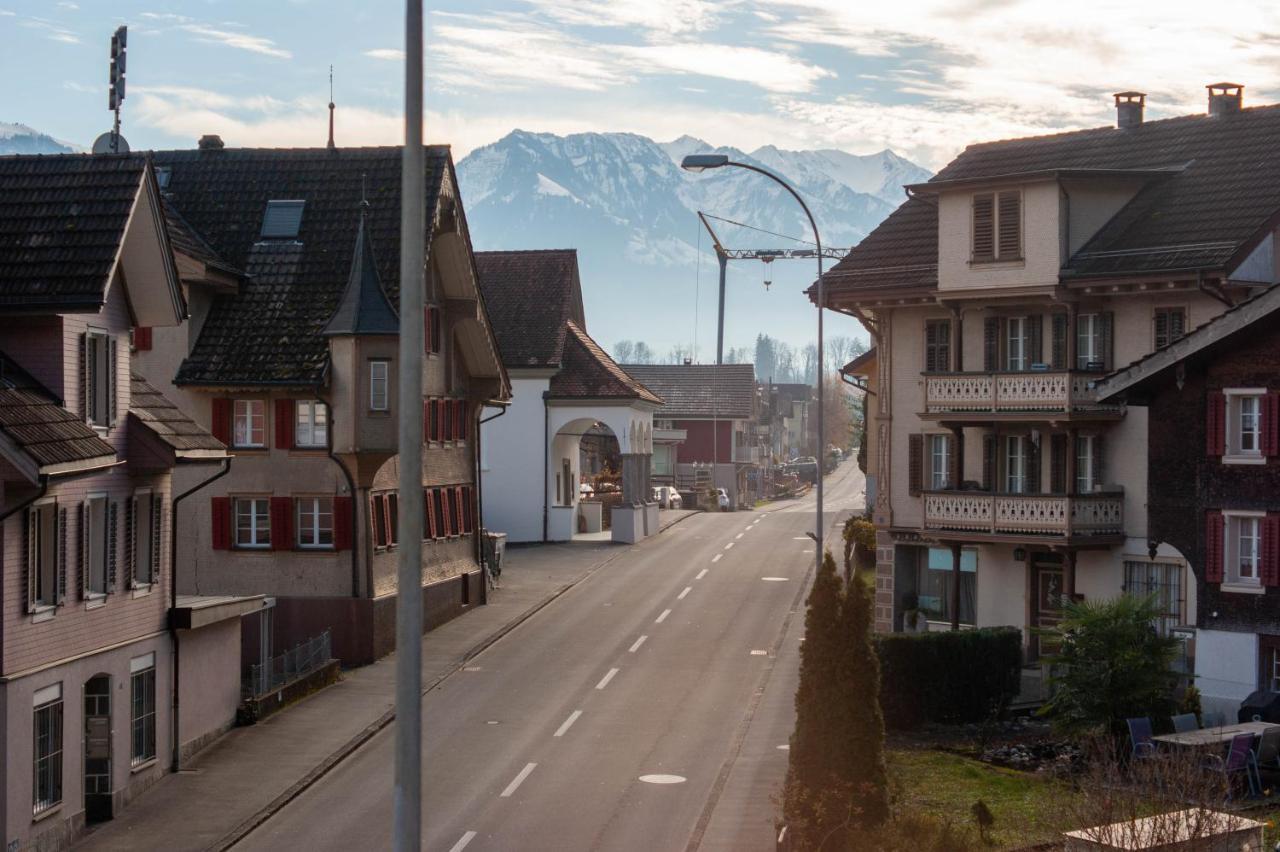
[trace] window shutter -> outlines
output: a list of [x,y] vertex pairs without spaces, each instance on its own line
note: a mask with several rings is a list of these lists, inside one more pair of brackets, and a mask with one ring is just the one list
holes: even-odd
[[1021,258],[1022,254],[1021,231],[1021,191],[1004,191],[999,194],[998,229],[998,257],[1009,260]]
[[1112,311],[1100,312],[1097,316],[1099,324],[1100,348],[1105,370],[1110,371],[1114,368],[1114,341],[1113,328],[1114,324]]
[[152,348],[152,327],[138,326],[133,329],[133,339],[134,349],[138,351],[150,351]]
[[438,501],[438,505],[441,509],[441,517],[439,521],[440,527],[441,537],[450,537],[454,534],[453,529],[453,518],[447,489],[437,489]]
[[382,495],[383,507],[383,516],[385,539],[389,545],[397,543],[397,531],[395,527],[397,519],[393,514],[391,510],[391,493]]
[[1224,394],[1218,390],[1208,393],[1205,425],[1206,439],[1206,451],[1209,456],[1222,456],[1225,451],[1225,429],[1226,399]]
[[214,437],[225,445],[230,446],[231,442],[231,399],[220,397],[212,399],[211,430]]
[[135,586],[137,578],[137,566],[140,556],[137,552],[138,499],[132,496],[125,504],[125,551],[126,587],[131,589]]
[[1050,436],[1050,492],[1056,494],[1067,494],[1074,489],[1074,482],[1069,487],[1066,481],[1066,466],[1068,447],[1068,436],[1061,433],[1056,433]]
[[352,546],[352,508],[353,502],[351,496],[340,495],[333,497],[334,546],[336,550],[349,550]]
[[212,497],[211,502],[211,547],[216,550],[227,550],[231,548],[231,517],[232,509],[230,497]]
[[115,593],[117,587],[118,567],[118,501],[109,501],[106,510],[106,518],[107,532],[106,536],[107,558],[107,594]]
[[424,398],[422,412],[423,417],[422,434],[422,439],[423,443],[427,443],[431,440],[430,433],[430,400]]
[[295,428],[296,402],[292,399],[276,399],[275,404],[275,444],[277,449],[293,449],[295,445]]
[[918,496],[922,490],[923,466],[923,435],[917,433],[908,436],[908,451],[909,455],[908,466],[908,493],[912,496]]
[[1028,363],[1039,363],[1043,361],[1042,335],[1043,315],[1032,315],[1027,318],[1028,338]]
[[472,486],[463,486],[462,490],[465,508],[466,530],[468,534],[474,533],[476,529],[476,521],[477,507],[474,502],[473,497],[474,492]]
[[437,530],[437,524],[434,507],[433,493],[431,489],[425,489],[424,494],[424,525],[425,537],[429,539],[433,539],[438,537]]
[[1167,345],[1172,340],[1169,328],[1172,312],[1157,309],[1154,315],[1154,323],[1155,347],[1158,349]]
[[107,385],[108,407],[108,426],[114,427],[117,421],[118,409],[117,338],[113,335],[107,338]]
[[1262,398],[1261,417],[1262,448],[1265,456],[1272,457],[1280,454],[1280,392],[1270,391]]
[[1223,579],[1223,551],[1225,531],[1221,512],[1215,511],[1208,511],[1206,521],[1205,558],[1205,566],[1204,579],[1206,583],[1221,583]]
[[998,369],[999,357],[1001,320],[997,317],[987,317],[984,321],[984,371],[993,372]]
[[80,406],[82,417],[87,423],[92,421],[92,410],[89,400],[89,356],[88,352],[89,344],[89,335],[83,332],[80,336],[79,355],[79,384]]
[[439,414],[441,437],[441,441],[449,441],[453,440],[453,424],[452,422],[450,400],[444,398],[437,400],[439,408]]
[[1170,312],[1169,327],[1169,341],[1173,342],[1185,335],[1186,315],[1184,309],[1180,308]]
[[269,503],[269,514],[271,550],[290,550],[293,546],[292,518],[293,506],[292,498],[287,496],[272,496]]
[[1105,472],[1104,459],[1104,437],[1100,434],[1093,437],[1092,476],[1092,480],[1096,488],[1102,488],[1104,481],[1103,477]]
[[973,228],[972,259],[980,261],[993,259],[995,255],[995,223],[994,196],[989,193],[973,195],[972,208]]
[[65,603],[67,592],[67,552],[68,516],[66,508],[59,508],[56,518],[55,543],[56,551],[56,605],[61,606]]
[[1067,315],[1063,313],[1053,313],[1051,317],[1051,367],[1055,370],[1061,370],[1068,369],[1066,353],[1067,353]]
[[1261,579],[1264,586],[1275,586],[1280,585],[1280,514],[1274,513],[1268,513],[1262,521],[1261,540]]
[[85,510],[85,506],[83,502],[77,505],[77,526],[79,541],[77,565],[78,577],[78,583],[82,600],[88,598],[87,554],[89,543],[87,524],[87,514]]
[[964,472],[962,468],[963,458],[963,452],[960,440],[954,433],[946,438],[948,449],[948,487],[952,489],[960,489]]
[[156,493],[152,496],[151,559],[151,581],[159,584],[161,577],[161,568],[162,538],[164,503],[163,494]]
[[1027,492],[1031,494],[1041,493],[1041,446],[1034,442],[1029,437],[1023,442],[1027,452],[1026,465],[1026,476]]
[[38,513],[30,508],[26,508],[24,512],[23,537],[24,569],[22,573],[23,587],[23,598],[25,602],[25,612],[32,612],[35,607],[35,596],[37,584],[35,573],[38,569],[36,565],[36,544],[38,533],[36,528]]
[[937,357],[937,352],[939,329],[938,323],[931,321],[926,321],[925,326],[926,337],[925,344],[926,348],[925,357],[925,372],[936,372],[940,370]]
[[984,435],[983,440],[982,475],[982,486],[984,490],[990,491],[994,490],[996,479],[996,472],[995,468],[997,456],[996,451],[996,439],[994,435]]

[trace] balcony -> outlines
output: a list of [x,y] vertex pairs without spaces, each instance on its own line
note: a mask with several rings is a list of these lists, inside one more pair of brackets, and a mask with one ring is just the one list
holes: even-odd
[[1079,420],[1118,419],[1124,415],[1121,406],[1098,404],[1089,383],[1101,377],[1099,372],[1058,371],[925,373],[925,394],[923,418],[935,420],[989,420],[993,419],[1024,420],[1030,415],[1036,419]]
[[1034,494],[1011,494],[976,491],[929,491],[923,493],[925,529],[938,532],[953,533],[961,540],[989,540],[1068,543],[1106,543],[1123,539],[1123,490],[1077,495]]
[[757,446],[735,445],[732,450],[732,461],[736,463],[758,464],[761,461],[762,455],[761,449]]

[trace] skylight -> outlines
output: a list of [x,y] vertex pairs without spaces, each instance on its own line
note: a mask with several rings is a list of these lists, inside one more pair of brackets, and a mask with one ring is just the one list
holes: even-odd
[[301,200],[268,200],[262,226],[261,239],[297,239],[305,202]]
[[168,167],[156,167],[155,174],[159,189],[164,190],[168,188],[171,176],[171,169]]

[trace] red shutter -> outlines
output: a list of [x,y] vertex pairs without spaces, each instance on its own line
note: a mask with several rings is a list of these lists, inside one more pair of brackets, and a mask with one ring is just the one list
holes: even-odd
[[291,399],[277,399],[275,403],[275,446],[279,449],[294,449],[294,429],[295,401]]
[[1280,392],[1271,391],[1264,396],[1262,402],[1262,415],[1261,419],[1262,445],[1264,455],[1269,457],[1280,455]]
[[212,402],[211,431],[214,437],[224,444],[230,446],[231,442],[231,400],[227,398],[214,398]]
[[382,495],[383,505],[383,515],[385,536],[388,545],[395,544],[397,541],[395,526],[396,520],[391,510],[391,498],[390,493]]
[[216,550],[228,550],[231,546],[231,501],[229,497],[213,497],[211,501],[211,533],[212,548]]
[[439,418],[441,422],[440,429],[441,433],[440,437],[442,441],[449,441],[453,440],[453,424],[451,400],[445,399],[438,400],[439,410]]
[[425,444],[431,440],[430,431],[430,399],[424,399],[423,404],[423,413],[422,439]]
[[352,546],[352,497],[340,495],[333,498],[333,522],[334,546],[336,550],[349,550]]
[[292,522],[293,504],[292,498],[286,496],[278,497],[270,497],[269,511],[271,546],[271,550],[289,550],[293,548],[293,526]]
[[442,517],[439,522],[440,526],[441,537],[450,537],[454,535],[453,522],[453,514],[448,489],[439,489],[441,498],[440,503],[442,511]]
[[1206,526],[1205,565],[1204,580],[1208,583],[1221,583],[1223,579],[1223,561],[1224,527],[1222,513],[1217,511],[1209,511],[1207,515]]
[[429,539],[434,539],[438,537],[437,530],[437,521],[435,517],[433,495],[431,489],[424,489],[424,525],[425,537]]
[[462,486],[460,490],[462,495],[463,507],[464,529],[467,534],[472,534],[475,530],[475,524],[474,507],[472,501],[472,488],[469,486]]
[[466,533],[466,514],[461,486],[453,486],[449,492],[454,501],[455,529],[460,536]]
[[1209,392],[1206,416],[1206,451],[1209,456],[1222,456],[1225,451],[1225,436],[1226,400],[1223,392]]
[[137,326],[133,330],[133,337],[134,349],[138,351],[150,351],[152,348],[152,327]]
[[1280,514],[1274,513],[1269,513],[1262,521],[1261,540],[1261,579],[1264,586],[1280,586]]

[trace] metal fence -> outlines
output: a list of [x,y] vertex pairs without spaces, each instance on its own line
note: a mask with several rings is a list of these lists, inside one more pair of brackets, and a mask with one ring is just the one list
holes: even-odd
[[256,698],[265,695],[324,666],[331,658],[331,632],[326,631],[270,659],[267,663],[252,665],[242,687],[246,698]]

